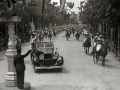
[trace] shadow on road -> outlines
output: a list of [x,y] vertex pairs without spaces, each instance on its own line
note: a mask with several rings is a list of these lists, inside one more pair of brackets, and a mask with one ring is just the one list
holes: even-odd
[[80,86],[68,85],[41,85],[37,87],[32,87],[31,90],[97,90],[97,87],[90,87],[79,85]]
[[[113,69],[120,69],[120,67],[117,67],[109,64],[105,64],[104,68],[105,67]],[[101,63],[97,63],[97,64],[102,66],[102,61]]]
[[58,69],[44,69],[38,70],[38,74],[39,74],[52,73],[65,74],[66,74],[70,72],[65,68],[63,66],[63,68],[62,72],[59,72]]
[[[105,62],[111,62],[111,60],[105,59]],[[102,64],[102,59],[100,59],[99,60]]]
[[58,73],[62,74],[65,73],[65,74],[70,72],[64,68],[63,67],[63,71],[61,72],[60,72],[56,69],[49,69],[45,70],[47,69],[38,70],[38,73],[41,73],[39,74],[44,73]]
[[105,59],[105,62],[111,62],[111,60]]
[[115,69],[120,69],[120,67],[117,67],[112,65],[106,64],[105,67]]

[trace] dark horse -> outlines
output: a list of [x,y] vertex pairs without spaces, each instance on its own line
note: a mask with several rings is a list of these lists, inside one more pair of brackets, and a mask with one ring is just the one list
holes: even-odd
[[39,34],[39,39],[41,43],[42,40],[43,42],[44,34]]
[[44,33],[45,38],[47,38],[48,33],[47,32],[46,30]]
[[67,31],[65,35],[67,40],[70,38],[70,35],[68,31]]
[[56,31],[54,29],[53,32],[54,37],[56,37]]
[[87,37],[85,41],[83,46],[86,54],[89,54],[89,49],[91,46],[91,38],[89,37]]
[[52,35],[50,31],[48,34],[48,38],[51,42]]
[[78,31],[75,35],[77,41],[78,39],[79,41],[80,34]]
[[[107,42],[103,43],[105,44],[101,44],[101,46],[99,50],[96,49],[100,46],[97,45],[93,47],[93,55],[94,63],[97,63],[101,55],[102,60],[102,64],[104,67],[105,63],[105,58],[107,55],[108,54],[107,50],[108,46],[107,48]],[[99,45],[100,45],[100,44],[99,43]]]

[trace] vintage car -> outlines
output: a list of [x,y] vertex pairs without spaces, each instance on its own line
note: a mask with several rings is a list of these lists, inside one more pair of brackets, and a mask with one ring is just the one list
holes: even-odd
[[[54,46],[53,42],[38,42],[36,43],[35,43],[34,47],[35,45],[35,47],[32,53],[31,54],[31,59],[33,66],[35,74],[36,73],[41,69],[55,69],[59,71],[60,72],[62,72],[63,67],[62,66],[64,62],[63,57],[59,55],[58,51],[57,53],[57,47],[55,51],[54,50]],[[42,54],[41,52],[42,50]]]

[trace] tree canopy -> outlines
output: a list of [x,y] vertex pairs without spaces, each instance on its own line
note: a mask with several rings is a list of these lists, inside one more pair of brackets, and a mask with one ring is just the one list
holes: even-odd
[[84,9],[81,17],[83,19],[81,19],[83,23],[92,25],[93,26],[98,23],[102,21],[106,21],[110,23],[111,26],[118,26],[120,22],[120,0],[88,0],[83,8]]

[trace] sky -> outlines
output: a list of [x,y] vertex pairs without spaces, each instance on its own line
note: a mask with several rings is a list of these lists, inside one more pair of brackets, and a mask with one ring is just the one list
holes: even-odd
[[[85,0],[66,0],[66,2],[74,2],[74,6],[72,10],[71,8],[71,12],[73,12],[74,11],[76,15],[80,10],[76,7],[80,7],[80,2],[83,1],[87,1]],[[60,5],[59,2],[60,4],[60,0],[51,0],[51,4],[53,2],[58,2],[57,6],[58,5]],[[68,12],[70,12],[69,9]],[[67,5],[67,4],[66,3],[66,5]]]

